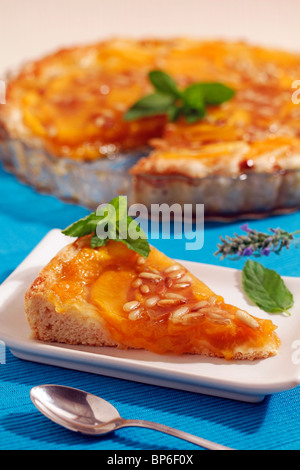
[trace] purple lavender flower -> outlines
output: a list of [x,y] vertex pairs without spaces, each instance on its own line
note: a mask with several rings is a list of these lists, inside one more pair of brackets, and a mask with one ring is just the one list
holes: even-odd
[[245,232],[250,233],[251,231],[250,227],[249,227],[248,223],[246,223],[240,226],[241,230],[243,230]]
[[255,252],[254,251],[252,247],[248,247],[244,249],[242,253],[242,256],[246,257],[253,256],[251,255]]
[[215,255],[221,255],[221,260],[227,256],[246,257],[254,255],[257,256],[269,256],[271,252],[279,253],[284,248],[289,249],[290,244],[296,234],[300,234],[300,231],[289,233],[286,231],[279,228],[270,228],[268,233],[264,233],[251,229],[247,222],[240,227],[246,234],[239,235],[235,233],[233,237],[225,236],[227,237],[220,237],[221,243],[217,244],[218,249]]
[[261,255],[265,256],[269,256],[271,251],[269,247],[266,247],[262,249],[261,254]]

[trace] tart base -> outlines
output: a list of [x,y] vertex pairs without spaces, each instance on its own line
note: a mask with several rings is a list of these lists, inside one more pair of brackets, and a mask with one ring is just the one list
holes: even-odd
[[58,158],[41,149],[31,147],[26,143],[16,139],[7,138],[0,141],[0,159],[5,170],[15,175],[20,181],[33,187],[39,192],[53,195],[64,201],[81,205],[94,211],[100,203],[107,202],[120,194],[127,195],[129,204],[139,203],[145,205],[150,210],[152,204],[179,204],[183,208],[184,204],[204,204],[205,220],[228,222],[244,218],[258,219],[277,214],[287,214],[300,210],[300,170],[286,170],[273,173],[246,173],[236,177],[222,176],[210,176],[202,178],[191,178],[175,175],[131,175],[130,170],[138,161],[150,151],[146,148],[133,152],[112,155],[93,162],[79,162],[64,158]]

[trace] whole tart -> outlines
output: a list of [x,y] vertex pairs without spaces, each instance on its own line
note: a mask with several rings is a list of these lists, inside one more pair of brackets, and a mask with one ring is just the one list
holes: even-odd
[[[143,203],[149,207],[153,203],[205,204],[205,214],[209,217],[265,216],[271,213],[294,210],[300,208],[300,106],[292,102],[293,84],[300,76],[300,55],[251,45],[242,42],[208,41],[180,38],[165,40],[139,40],[116,38],[90,45],[65,49],[28,64],[8,79],[6,104],[0,106],[0,154],[5,168],[38,189],[81,204],[93,209],[103,202],[107,202],[119,194],[128,194],[130,202]],[[170,74],[181,88],[198,81],[222,82],[236,91],[234,98],[219,106],[210,106],[205,118],[193,124],[187,123],[183,118],[174,123],[169,123],[164,115],[144,118],[129,122],[124,120],[124,114],[136,101],[153,90],[148,79],[148,72],[158,68]]]

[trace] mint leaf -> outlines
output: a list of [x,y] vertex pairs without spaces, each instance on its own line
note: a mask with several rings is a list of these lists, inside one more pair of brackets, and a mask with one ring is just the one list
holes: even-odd
[[97,225],[100,220],[100,218],[96,215],[95,211],[84,218],[79,220],[76,222],[72,224],[62,231],[63,234],[68,236],[75,237],[80,237],[93,233],[96,229]]
[[143,237],[143,234],[141,230],[141,234],[139,238],[135,239],[131,237],[128,235],[126,239],[118,240],[124,243],[130,249],[136,252],[143,257],[146,258],[149,256],[150,251],[150,247],[146,237]]
[[204,98],[206,104],[213,105],[219,105],[226,101],[230,100],[235,94],[235,91],[221,83],[213,82],[208,82],[206,83],[204,82],[196,85],[201,88]]
[[124,118],[127,121],[129,121],[145,117],[162,114],[166,114],[169,107],[171,107],[174,103],[174,96],[159,92],[157,92],[150,95],[148,95],[142,98],[137,102],[125,113]]
[[127,196],[120,196],[115,198],[109,203],[97,211],[92,213],[84,218],[77,221],[62,231],[63,234],[74,237],[81,237],[92,233],[91,242],[91,247],[94,248],[100,247],[105,245],[109,239],[124,243],[130,249],[136,252],[146,258],[150,252],[150,247],[146,236],[144,232],[135,220],[128,216],[127,205]]
[[98,235],[93,235],[91,239],[91,247],[94,248],[100,247],[105,245],[109,239],[110,238],[102,239],[97,236]]
[[242,283],[244,291],[253,302],[261,309],[269,313],[280,313],[284,312],[289,313],[288,310],[293,306],[294,302],[293,295],[285,285],[283,280],[277,272],[266,268],[259,263],[254,261],[248,260],[245,264],[242,274]]
[[204,99],[205,97],[202,86],[201,84],[194,84],[186,88],[183,94],[183,98],[185,105],[186,105],[191,108],[199,111],[199,115],[205,116],[205,101]]
[[160,92],[170,95],[176,98],[180,98],[181,97],[181,93],[178,89],[176,84],[172,77],[171,77],[166,73],[162,71],[156,70],[149,72],[149,79],[152,84],[157,91]]
[[128,248],[136,252],[142,256],[142,257],[147,258],[150,252],[150,246],[147,239],[146,235],[137,222],[129,216],[127,216],[127,237],[119,241],[125,243]]
[[150,250],[149,244],[147,240],[139,239],[131,241],[130,239],[125,239],[127,240],[122,240],[126,245],[128,248],[134,251],[143,257],[146,258],[149,256]]

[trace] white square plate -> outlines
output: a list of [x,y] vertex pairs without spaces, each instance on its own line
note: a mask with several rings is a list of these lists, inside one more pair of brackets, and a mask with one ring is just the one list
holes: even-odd
[[134,381],[251,402],[259,402],[267,395],[296,387],[299,383],[300,373],[300,317],[299,313],[300,299],[299,278],[286,277],[285,282],[294,295],[295,303],[290,317],[266,314],[248,302],[240,286],[241,272],[237,270],[191,262],[181,261],[192,273],[205,281],[214,291],[223,296],[228,303],[235,304],[258,317],[271,318],[278,327],[278,334],[282,342],[277,356],[262,360],[228,362],[224,360],[190,355],[179,356],[159,355],[146,351],[125,351],[112,348],[103,348],[65,345],[40,342],[30,338],[30,331],[24,313],[24,294],[43,266],[64,246],[71,241],[56,229],[49,232],[46,236],[10,276],[0,285],[0,320],[1,328],[0,337],[15,356],[19,358],[36,362]]

